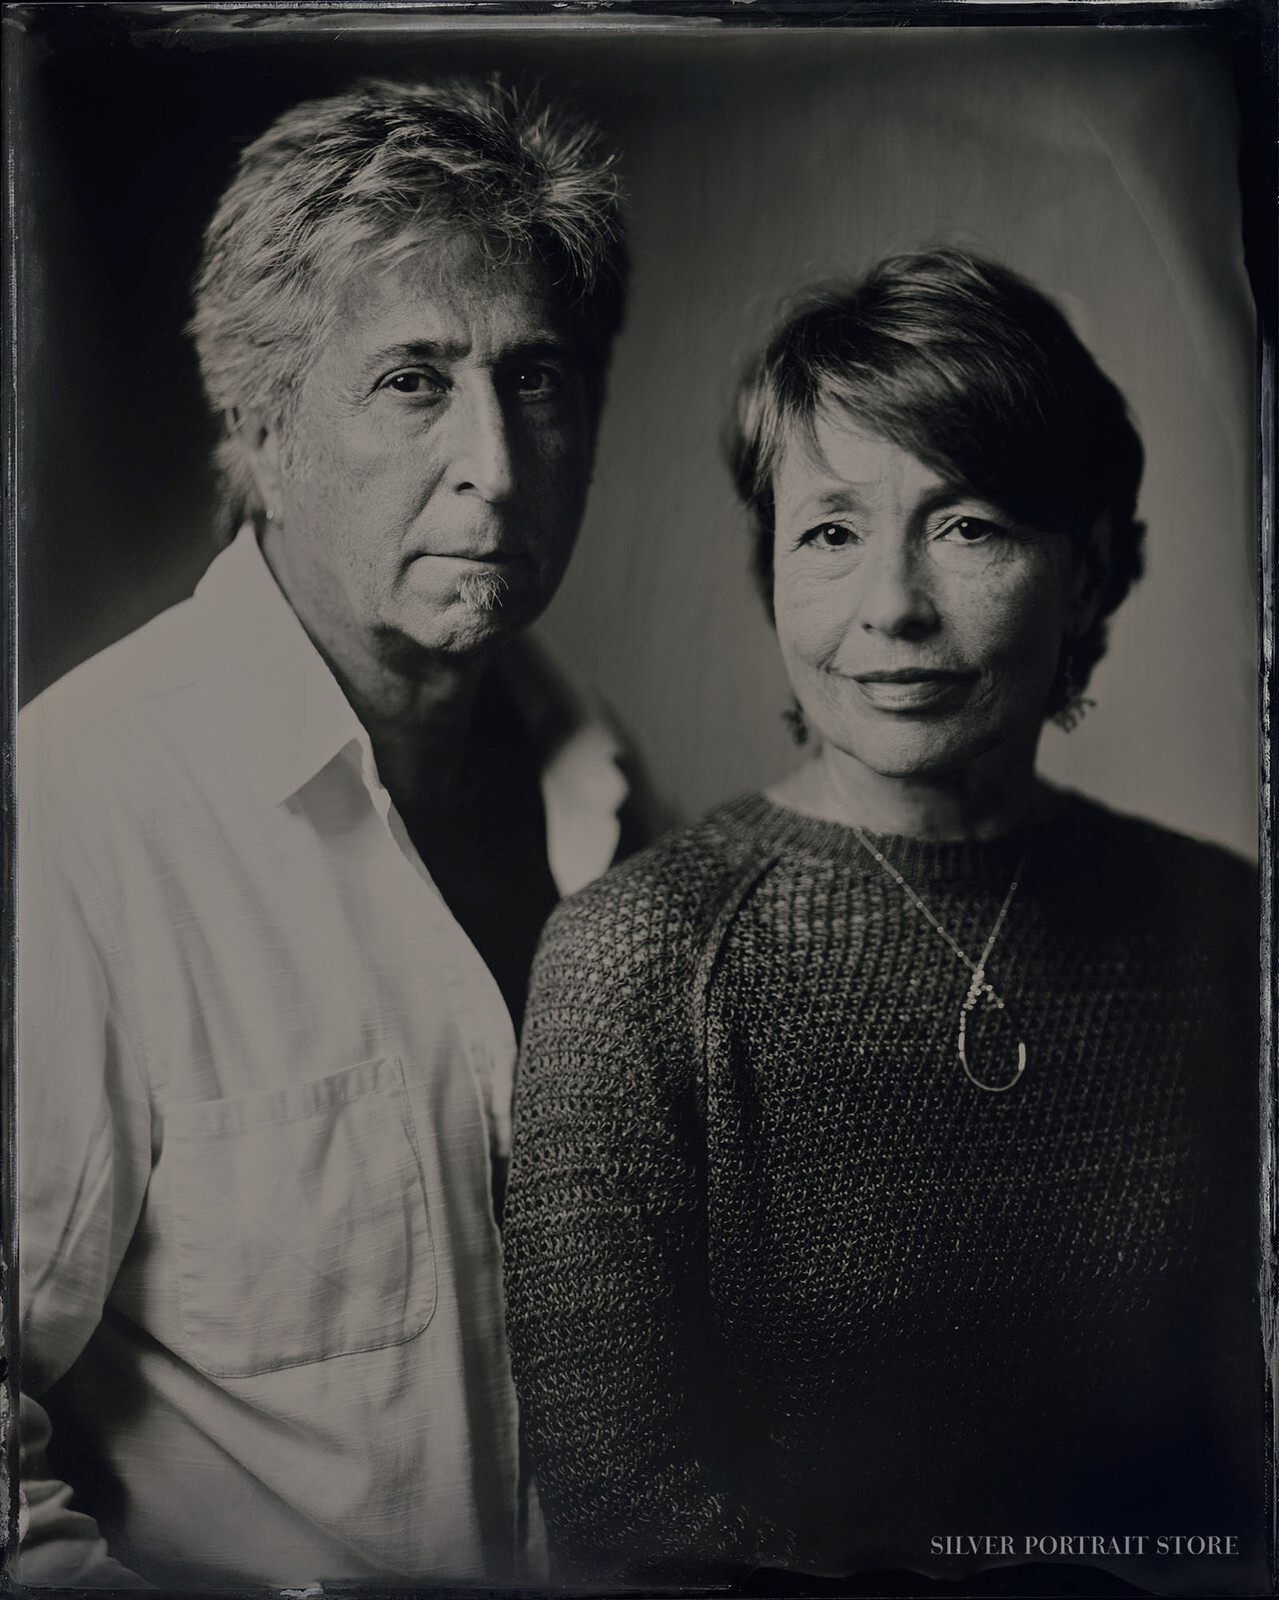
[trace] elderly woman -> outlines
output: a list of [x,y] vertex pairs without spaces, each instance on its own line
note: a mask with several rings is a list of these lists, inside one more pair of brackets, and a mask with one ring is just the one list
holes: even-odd
[[1075,717],[1112,614],[1140,570],[1142,449],[1120,396],[1049,301],[1009,270],[953,251],[887,260],[854,288],[816,297],[782,327],[742,384],[731,448],[736,482],[757,526],[757,567],[793,690],[807,754],[795,772],[664,841],[559,908],[543,937],[527,1015],[506,1239],[514,1370],[551,1536],[567,1571],[635,1580],[709,1580],[767,1567],[832,1577],[893,1566],[950,1578],[987,1565],[1066,1555],[1170,1590],[1257,1584],[1260,1383],[1252,1292],[1256,975],[1254,874],[1237,858],[1049,786],[1034,770],[1045,719]]

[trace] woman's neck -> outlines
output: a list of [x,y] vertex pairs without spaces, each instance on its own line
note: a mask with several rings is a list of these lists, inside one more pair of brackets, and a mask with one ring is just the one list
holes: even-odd
[[968,764],[960,773],[933,777],[895,778],[875,772],[845,752],[823,744],[796,769],[764,791],[772,801],[818,819],[862,828],[875,833],[941,840],[981,840],[1002,837],[1049,815],[1060,798],[1034,773],[1034,752],[997,750]]

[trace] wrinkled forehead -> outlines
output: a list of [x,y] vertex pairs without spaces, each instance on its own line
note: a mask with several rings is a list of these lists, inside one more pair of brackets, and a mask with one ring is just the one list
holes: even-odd
[[1062,493],[1057,440],[1034,419],[1013,413],[1002,394],[995,397],[957,382],[944,385],[851,383],[836,381],[817,385],[811,405],[789,416],[780,431],[781,451],[791,451],[792,462],[851,475],[855,469],[869,475],[908,468],[915,479],[928,487],[977,496],[1013,515],[1048,526],[1073,526],[1072,495]]
[[918,470],[961,488],[964,475],[959,464],[943,457],[931,445],[930,428],[911,425],[901,417],[836,388],[818,388],[808,405],[785,412],[779,417],[773,454],[773,479],[784,473],[790,478],[800,473],[868,479],[881,475],[889,463],[908,460]]
[[556,338],[573,346],[588,343],[584,321],[557,286],[552,270],[533,253],[501,248],[478,233],[439,222],[414,222],[393,231],[352,242],[341,257],[331,252],[316,286],[326,337],[377,322],[382,337],[389,339],[460,338],[465,331],[500,323],[509,328],[517,324],[526,340]]
[[461,231],[434,228],[424,236],[405,235],[355,252],[329,280],[332,305],[340,316],[363,310],[371,300],[388,300],[453,302],[478,307],[501,300],[518,299],[553,314],[554,297],[548,273],[537,261],[493,252],[482,239]]
[[933,496],[939,492],[968,493],[972,488],[950,465],[926,460],[908,442],[902,443],[859,414],[835,405],[818,407],[810,417],[793,419],[782,433],[773,471],[774,492],[778,506],[815,501],[871,506],[893,498]]

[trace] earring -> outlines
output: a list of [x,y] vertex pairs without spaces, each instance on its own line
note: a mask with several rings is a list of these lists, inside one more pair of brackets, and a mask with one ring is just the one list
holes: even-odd
[[276,520],[275,510],[267,508],[265,515],[265,519],[269,524]]
[[797,746],[802,746],[808,742],[808,729],[802,708],[797,698],[792,697],[791,705],[782,712],[782,719]]
[[1083,696],[1082,686],[1076,678],[1073,648],[1076,636],[1072,633],[1063,645],[1059,674],[1061,693],[1064,703],[1059,711],[1052,716],[1052,721],[1067,733],[1073,732],[1088,710],[1095,706],[1096,702]]

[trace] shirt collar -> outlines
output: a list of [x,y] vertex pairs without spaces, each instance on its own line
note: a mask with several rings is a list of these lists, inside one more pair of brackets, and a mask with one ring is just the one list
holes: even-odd
[[[342,752],[350,750],[368,787],[377,784],[370,742],[360,721],[272,575],[251,525],[245,524],[232,544],[215,558],[195,592],[237,743],[265,799],[272,805],[287,801]],[[526,636],[513,641],[500,655],[497,666],[541,755],[549,866],[561,894],[569,894],[603,872],[613,860],[619,837],[618,811],[629,791],[618,762],[623,749],[603,707],[568,678],[542,646]]]
[[620,765],[625,751],[605,708],[582,688],[573,685],[542,643],[526,635],[513,642],[499,659],[498,669],[542,759],[542,792],[546,821],[548,865],[561,896],[573,893],[607,870],[616,853],[620,835],[619,811],[630,790]]
[[195,603],[206,625],[235,734],[256,782],[269,802],[276,805],[292,796],[352,742],[368,746],[362,725],[270,572],[251,525],[244,525],[232,544],[214,560],[195,591]]

